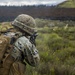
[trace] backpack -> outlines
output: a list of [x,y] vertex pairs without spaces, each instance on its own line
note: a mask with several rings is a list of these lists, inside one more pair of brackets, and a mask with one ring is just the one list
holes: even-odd
[[3,59],[3,57],[9,45],[9,43],[10,39],[6,36],[2,35],[0,35],[0,65]]
[[6,32],[7,32],[8,29],[13,28],[10,24],[7,23],[9,22],[4,22],[0,24],[0,63],[1,63],[3,56],[5,53],[7,49],[9,42],[10,39],[6,36],[2,35]]
[[10,29],[14,27],[9,23],[7,22],[8,23],[5,22],[4,24],[4,22],[0,24],[0,33],[4,33],[8,31]]

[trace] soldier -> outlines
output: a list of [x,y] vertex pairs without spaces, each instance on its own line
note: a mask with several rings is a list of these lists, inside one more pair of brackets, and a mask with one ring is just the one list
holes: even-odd
[[[22,14],[18,16],[12,23],[12,24],[14,28],[10,28],[6,33],[3,33],[5,34],[1,36],[7,39],[5,41],[6,41],[4,44],[6,43],[9,45],[9,47],[6,47],[6,45],[3,46],[7,48],[7,49],[6,51],[2,51],[1,49],[1,51],[5,53],[1,56],[0,57],[1,58],[0,61],[1,65],[0,66],[0,75],[23,75],[25,74],[26,66],[26,61],[29,65],[34,66],[38,65],[39,60],[40,60],[39,56],[38,51],[35,46],[35,39],[37,35],[37,32],[35,27],[36,27],[35,21],[31,16],[24,14]],[[4,43],[0,41],[0,42],[0,44]],[[7,41],[8,39],[9,42],[7,43]],[[1,40],[3,38],[0,39]]]

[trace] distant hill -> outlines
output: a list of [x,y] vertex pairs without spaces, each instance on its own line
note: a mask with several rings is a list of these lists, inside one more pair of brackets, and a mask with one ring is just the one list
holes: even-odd
[[47,19],[60,20],[74,20],[75,22],[75,8],[59,8],[52,6],[53,7],[49,6],[0,6],[0,22],[7,21],[12,21],[20,14],[27,14],[33,16],[35,18],[43,18]]
[[57,4],[57,7],[61,7],[68,8],[75,8],[75,0],[68,0],[64,2],[59,4],[58,6]]

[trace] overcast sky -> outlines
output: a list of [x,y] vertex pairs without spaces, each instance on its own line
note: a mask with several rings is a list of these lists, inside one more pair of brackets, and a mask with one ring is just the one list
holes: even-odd
[[39,4],[48,5],[55,5],[60,3],[64,1],[67,1],[65,0],[0,0],[0,5],[41,5]]

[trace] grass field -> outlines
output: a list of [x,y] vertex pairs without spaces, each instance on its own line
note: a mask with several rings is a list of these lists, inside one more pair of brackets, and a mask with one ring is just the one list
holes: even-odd
[[27,66],[26,75],[75,75],[75,22],[73,21],[65,21],[53,20],[39,19],[35,19],[37,24],[38,35],[36,41],[36,46],[39,51],[41,61],[40,59],[40,61],[39,65],[36,67],[32,67],[28,65]]
[[[37,49],[39,50],[41,60],[39,66],[35,68],[31,69],[33,68],[28,69],[27,73],[30,70],[32,72],[31,75],[75,75],[75,43],[74,45],[75,41],[75,22],[73,21],[58,21],[60,20],[56,21],[50,20],[36,19],[36,21],[38,29],[38,34],[39,34],[36,40],[37,45]],[[29,73],[28,75],[30,75]]]
[[58,5],[58,7],[70,8],[75,8],[75,0],[67,0],[67,1]]

